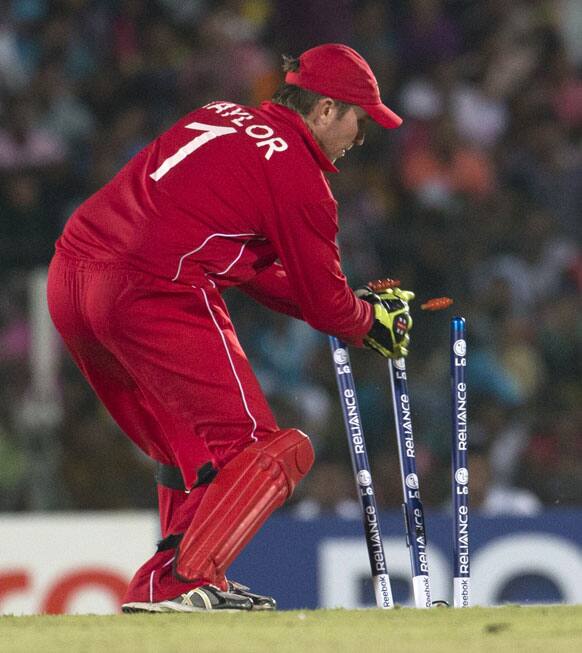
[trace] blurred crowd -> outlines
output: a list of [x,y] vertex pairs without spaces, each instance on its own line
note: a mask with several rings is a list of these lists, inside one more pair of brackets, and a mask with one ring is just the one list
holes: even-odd
[[[472,504],[486,514],[534,514],[545,505],[582,505],[582,4],[576,0],[269,0],[3,0],[0,11],[0,510],[141,508],[156,505],[152,465],[120,433],[64,353],[59,383],[62,411],[34,430],[24,414],[30,387],[29,273],[49,262],[55,240],[72,209],[111,178],[127,160],[181,115],[213,99],[224,99],[254,105],[270,97],[280,80],[281,53],[296,55],[322,42],[343,42],[357,49],[375,70],[384,99],[406,122],[391,133],[371,127],[365,144],[339,162],[341,173],[330,178],[340,209],[340,245],[345,271],[353,288],[384,275],[401,279],[402,287],[416,291],[411,351],[407,364],[423,501],[433,509],[446,506],[450,490],[450,421],[448,359],[448,313],[424,315],[417,306],[428,297],[449,295],[468,324],[469,427]],[[312,436],[319,460],[287,509],[306,519],[325,513],[358,516],[358,506],[327,339],[302,323],[264,310],[232,290],[226,295],[235,325],[281,425],[299,427]],[[385,509],[400,505],[401,490],[386,363],[372,352],[356,350],[352,357],[378,501]]]

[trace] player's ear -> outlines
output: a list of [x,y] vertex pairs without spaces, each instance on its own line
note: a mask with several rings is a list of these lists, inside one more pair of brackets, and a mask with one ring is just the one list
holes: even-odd
[[329,98],[323,98],[320,100],[321,108],[321,114],[322,118],[326,121],[332,120],[335,114],[336,110],[336,105],[333,99]]
[[318,100],[310,113],[309,118],[316,124],[326,125],[332,120],[335,113],[334,106],[335,108],[335,103],[333,99],[327,97],[323,97]]

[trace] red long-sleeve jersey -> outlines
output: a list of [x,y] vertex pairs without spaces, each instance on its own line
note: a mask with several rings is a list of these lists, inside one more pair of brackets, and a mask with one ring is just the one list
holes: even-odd
[[70,257],[132,268],[181,284],[225,288],[235,285],[271,308],[303,319],[315,328],[359,345],[373,323],[373,307],[355,297],[342,272],[336,238],[338,228],[337,207],[324,173],[338,171],[321,150],[298,113],[267,101],[255,109],[219,100],[188,114],[133,158],[107,185],[88,199],[73,213],[57,243],[57,250]]

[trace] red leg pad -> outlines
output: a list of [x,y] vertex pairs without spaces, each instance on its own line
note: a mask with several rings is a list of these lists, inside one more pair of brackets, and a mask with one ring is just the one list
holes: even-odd
[[270,515],[290,497],[298,481],[305,476],[313,464],[314,452],[309,438],[298,429],[286,429],[278,432],[271,438],[254,443],[245,449],[222,468],[209,486],[180,544],[176,558],[174,570],[179,579],[189,582],[202,581],[220,585],[226,570]]

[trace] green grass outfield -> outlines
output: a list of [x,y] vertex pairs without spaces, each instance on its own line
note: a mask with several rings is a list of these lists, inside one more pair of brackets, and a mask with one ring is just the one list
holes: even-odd
[[5,653],[64,653],[130,652],[141,653],[260,653],[266,651],[277,653],[367,653],[409,653],[472,653],[477,652],[582,653],[582,606],[541,606],[529,607],[509,606],[500,608],[436,609],[426,611],[406,608],[389,611],[371,610],[312,610],[265,613],[235,613],[150,615],[74,616],[0,616],[0,652]]

